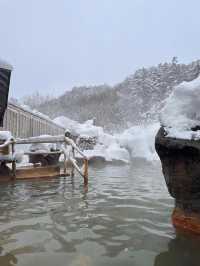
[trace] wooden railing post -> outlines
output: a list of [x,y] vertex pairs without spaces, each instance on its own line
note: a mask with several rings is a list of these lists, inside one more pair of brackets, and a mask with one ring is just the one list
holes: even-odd
[[12,151],[12,169],[13,179],[16,179],[16,162],[14,156],[15,151],[15,147],[14,144],[15,146],[14,140],[11,145]]
[[88,183],[88,160],[86,159],[84,159],[84,174],[83,172],[84,180],[84,184],[87,185]]
[[[71,176],[74,177],[74,168],[75,170],[74,164],[72,164]],[[72,156],[74,160],[75,158],[75,150],[73,146],[72,147]]]
[[[67,157],[65,152],[63,152],[64,156],[64,174],[68,173],[67,172]],[[66,141],[64,144],[66,150]]]

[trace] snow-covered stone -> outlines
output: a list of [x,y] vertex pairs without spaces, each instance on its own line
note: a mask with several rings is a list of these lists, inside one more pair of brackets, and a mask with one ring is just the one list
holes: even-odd
[[189,82],[184,82],[175,88],[175,89],[167,100],[165,106],[162,111],[161,116],[161,123],[165,128],[166,133],[167,131],[167,136],[176,138],[187,139],[200,139],[200,130],[194,130],[200,126],[200,76],[196,80]]
[[134,126],[129,129],[125,130],[122,134],[117,135],[117,138],[120,144],[120,146],[126,148],[129,152],[131,156],[131,158],[143,158],[150,161],[158,159],[157,155],[155,151],[154,142],[155,136],[159,128],[159,123],[155,123],[148,125]]

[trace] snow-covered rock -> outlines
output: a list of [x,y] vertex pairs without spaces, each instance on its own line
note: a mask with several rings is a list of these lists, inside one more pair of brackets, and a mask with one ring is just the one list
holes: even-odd
[[165,131],[169,134],[167,136],[176,138],[187,139],[200,139],[200,130],[197,129],[200,125],[200,76],[196,80],[189,82],[184,82],[175,88],[175,89],[167,100],[165,106],[162,111],[161,116],[161,124],[165,127]]
[[130,152],[131,158],[136,158],[134,157],[143,158],[150,161],[158,159],[157,155],[155,151],[154,142],[155,136],[159,128],[159,123],[156,123],[148,125],[134,126],[129,129],[125,130],[122,134],[116,136],[121,146],[125,148]]
[[130,155],[127,149],[120,147],[119,143],[115,142],[108,146],[108,147],[105,151],[105,155],[106,161],[120,161],[125,163],[129,163],[130,161]]

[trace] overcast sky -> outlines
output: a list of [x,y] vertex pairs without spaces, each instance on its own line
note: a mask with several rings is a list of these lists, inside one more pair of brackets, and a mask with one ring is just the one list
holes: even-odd
[[107,83],[112,85],[121,81],[139,67],[154,65],[164,61],[171,61],[172,56],[177,56],[180,62],[188,62],[200,58],[200,18],[199,14],[200,0],[0,0],[0,58],[7,60],[14,66],[11,85],[11,95],[19,98],[37,90],[43,93],[58,95],[74,86]]

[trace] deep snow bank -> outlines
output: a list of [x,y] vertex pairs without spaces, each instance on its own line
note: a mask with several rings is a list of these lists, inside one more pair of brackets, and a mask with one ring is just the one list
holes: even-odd
[[97,138],[97,143],[93,150],[88,150],[84,151],[85,155],[86,155],[90,158],[95,157],[101,157],[108,161],[122,161],[128,163],[132,159],[136,157],[143,158],[149,160],[153,160],[158,159],[154,147],[154,139],[157,132],[159,128],[159,123],[154,124],[146,126],[135,126],[125,131],[121,134],[112,135],[104,132],[103,128],[95,126],[92,120],[89,120],[81,124],[77,122],[62,116],[55,119],[54,122],[65,127],[68,130],[74,135],[78,136],[95,137]]
[[127,149],[129,152],[132,158],[138,157],[140,158],[144,158],[150,161],[158,159],[157,154],[155,151],[155,139],[156,133],[157,133],[160,126],[159,123],[155,123],[148,125],[134,126],[129,129],[125,130],[122,134],[118,135],[117,138],[121,146]]
[[169,137],[172,137],[186,139],[200,139],[200,130],[193,131],[192,129],[200,125],[200,76],[197,79],[191,82],[184,82],[175,88],[175,89],[167,100],[166,104],[161,113],[161,123],[165,128],[167,132]]

